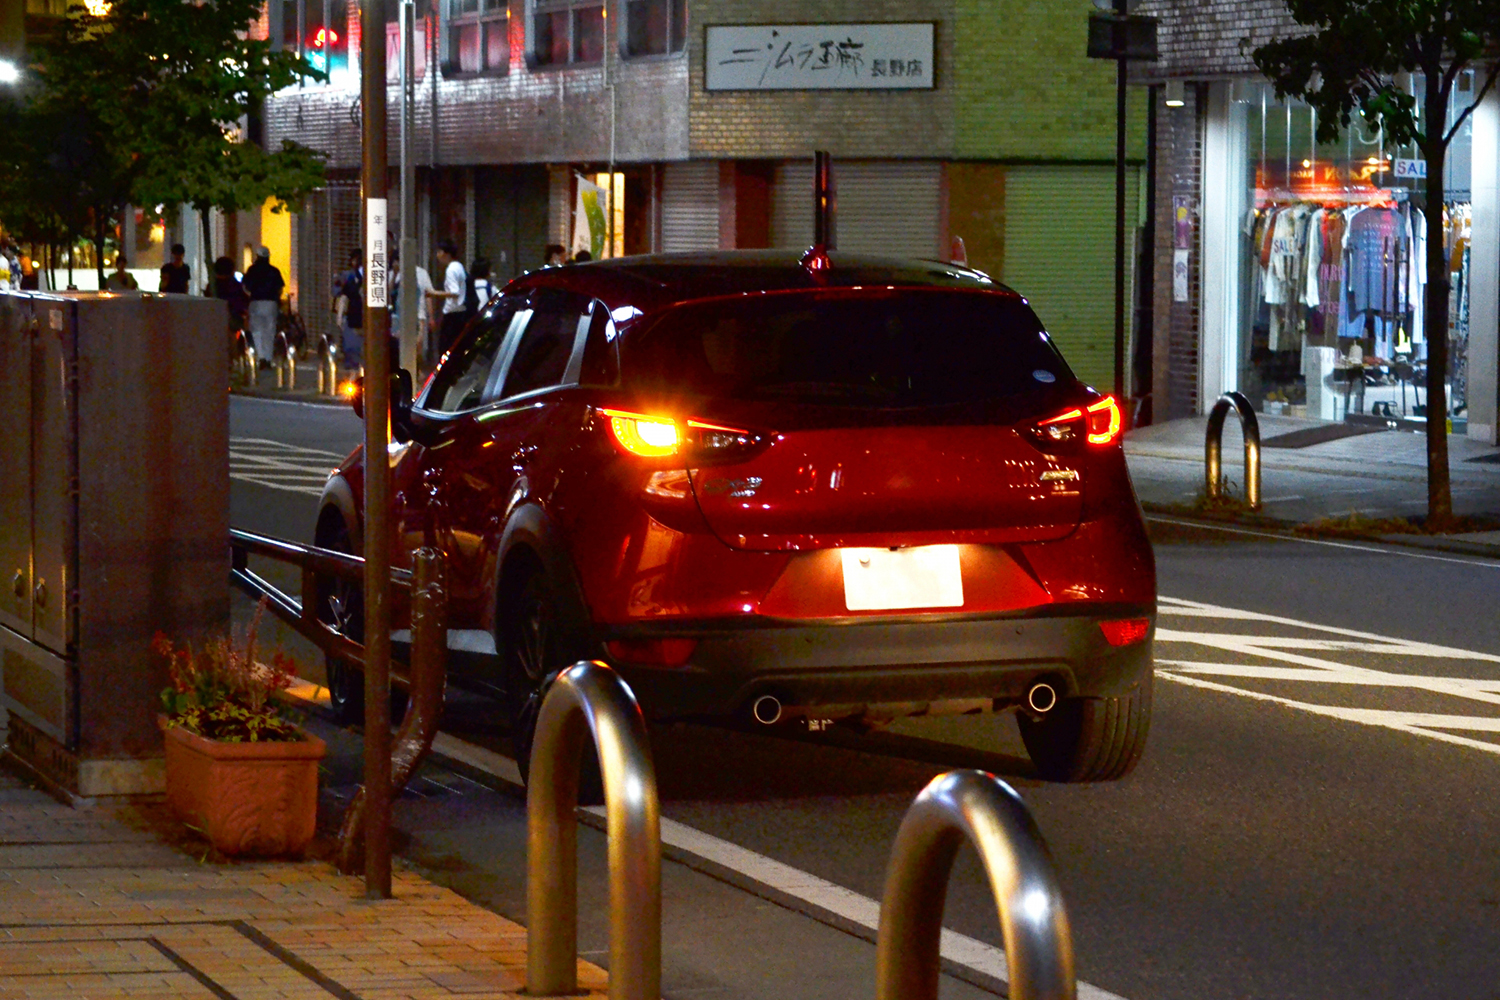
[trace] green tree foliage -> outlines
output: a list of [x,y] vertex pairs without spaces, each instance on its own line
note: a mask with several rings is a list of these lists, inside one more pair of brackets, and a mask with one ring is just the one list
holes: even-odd
[[[1477,73],[1476,104],[1495,87],[1500,60],[1500,0],[1287,0],[1293,19],[1310,30],[1301,36],[1276,41],[1256,49],[1253,59],[1282,95],[1300,98],[1317,110],[1319,141],[1334,142],[1357,114],[1397,145],[1415,144],[1428,165],[1423,208],[1428,229],[1425,328],[1428,355],[1427,390],[1428,522],[1435,527],[1453,521],[1446,428],[1448,359],[1449,267],[1441,234],[1445,195],[1444,174],[1449,146],[1472,112],[1472,105],[1448,122],[1458,83],[1469,69]],[[1416,95],[1407,81],[1416,77]]]
[[297,202],[322,183],[323,157],[291,141],[272,152],[241,140],[242,125],[268,95],[315,74],[292,52],[274,52],[270,42],[251,38],[247,29],[260,15],[260,0],[217,0],[189,4],[178,0],[115,0],[102,15],[74,5],[53,35],[32,46],[26,85],[0,108],[0,121],[12,138],[0,140],[0,216],[94,240],[99,250],[101,285],[103,244],[125,205],[189,205],[231,211],[257,207],[272,197],[285,205]]

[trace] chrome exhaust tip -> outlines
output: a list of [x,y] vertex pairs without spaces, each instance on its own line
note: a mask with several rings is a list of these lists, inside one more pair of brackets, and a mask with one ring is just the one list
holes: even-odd
[[1056,691],[1049,683],[1043,681],[1033,684],[1029,689],[1026,696],[1026,702],[1031,711],[1037,714],[1045,714],[1054,708],[1058,702],[1058,695]]
[[783,712],[782,705],[778,698],[770,694],[761,696],[754,701],[752,707],[752,715],[757,722],[767,726],[775,724],[781,719]]

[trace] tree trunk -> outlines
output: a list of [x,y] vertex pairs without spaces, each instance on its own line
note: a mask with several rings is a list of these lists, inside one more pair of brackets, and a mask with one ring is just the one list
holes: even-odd
[[1447,117],[1448,95],[1441,90],[1441,74],[1428,72],[1425,117],[1428,124],[1428,135],[1422,149],[1426,159],[1427,282],[1425,300],[1425,336],[1427,344],[1427,387],[1426,434],[1428,469],[1428,529],[1441,529],[1453,519],[1448,446],[1448,425],[1446,381],[1448,364],[1448,317],[1450,293],[1449,268],[1443,236],[1446,145],[1443,134]]

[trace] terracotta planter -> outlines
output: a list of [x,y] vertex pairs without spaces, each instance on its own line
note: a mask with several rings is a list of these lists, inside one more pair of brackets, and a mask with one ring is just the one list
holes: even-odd
[[164,724],[167,801],[178,818],[202,831],[219,851],[227,855],[285,856],[299,854],[315,833],[318,793],[318,767],[326,752],[326,743],[307,733],[303,742],[231,743],[214,741]]

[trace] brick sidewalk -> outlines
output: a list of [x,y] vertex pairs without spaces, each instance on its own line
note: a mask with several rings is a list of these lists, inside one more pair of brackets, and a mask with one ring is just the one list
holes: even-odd
[[[519,996],[525,981],[525,929],[398,868],[392,901],[365,901],[362,882],[319,862],[209,863],[163,843],[160,837],[101,809],[71,810],[0,771],[0,997],[68,1000],[191,998],[227,1000],[328,1000],[423,1000]],[[605,972],[580,961],[579,981],[591,997],[603,997]]]

